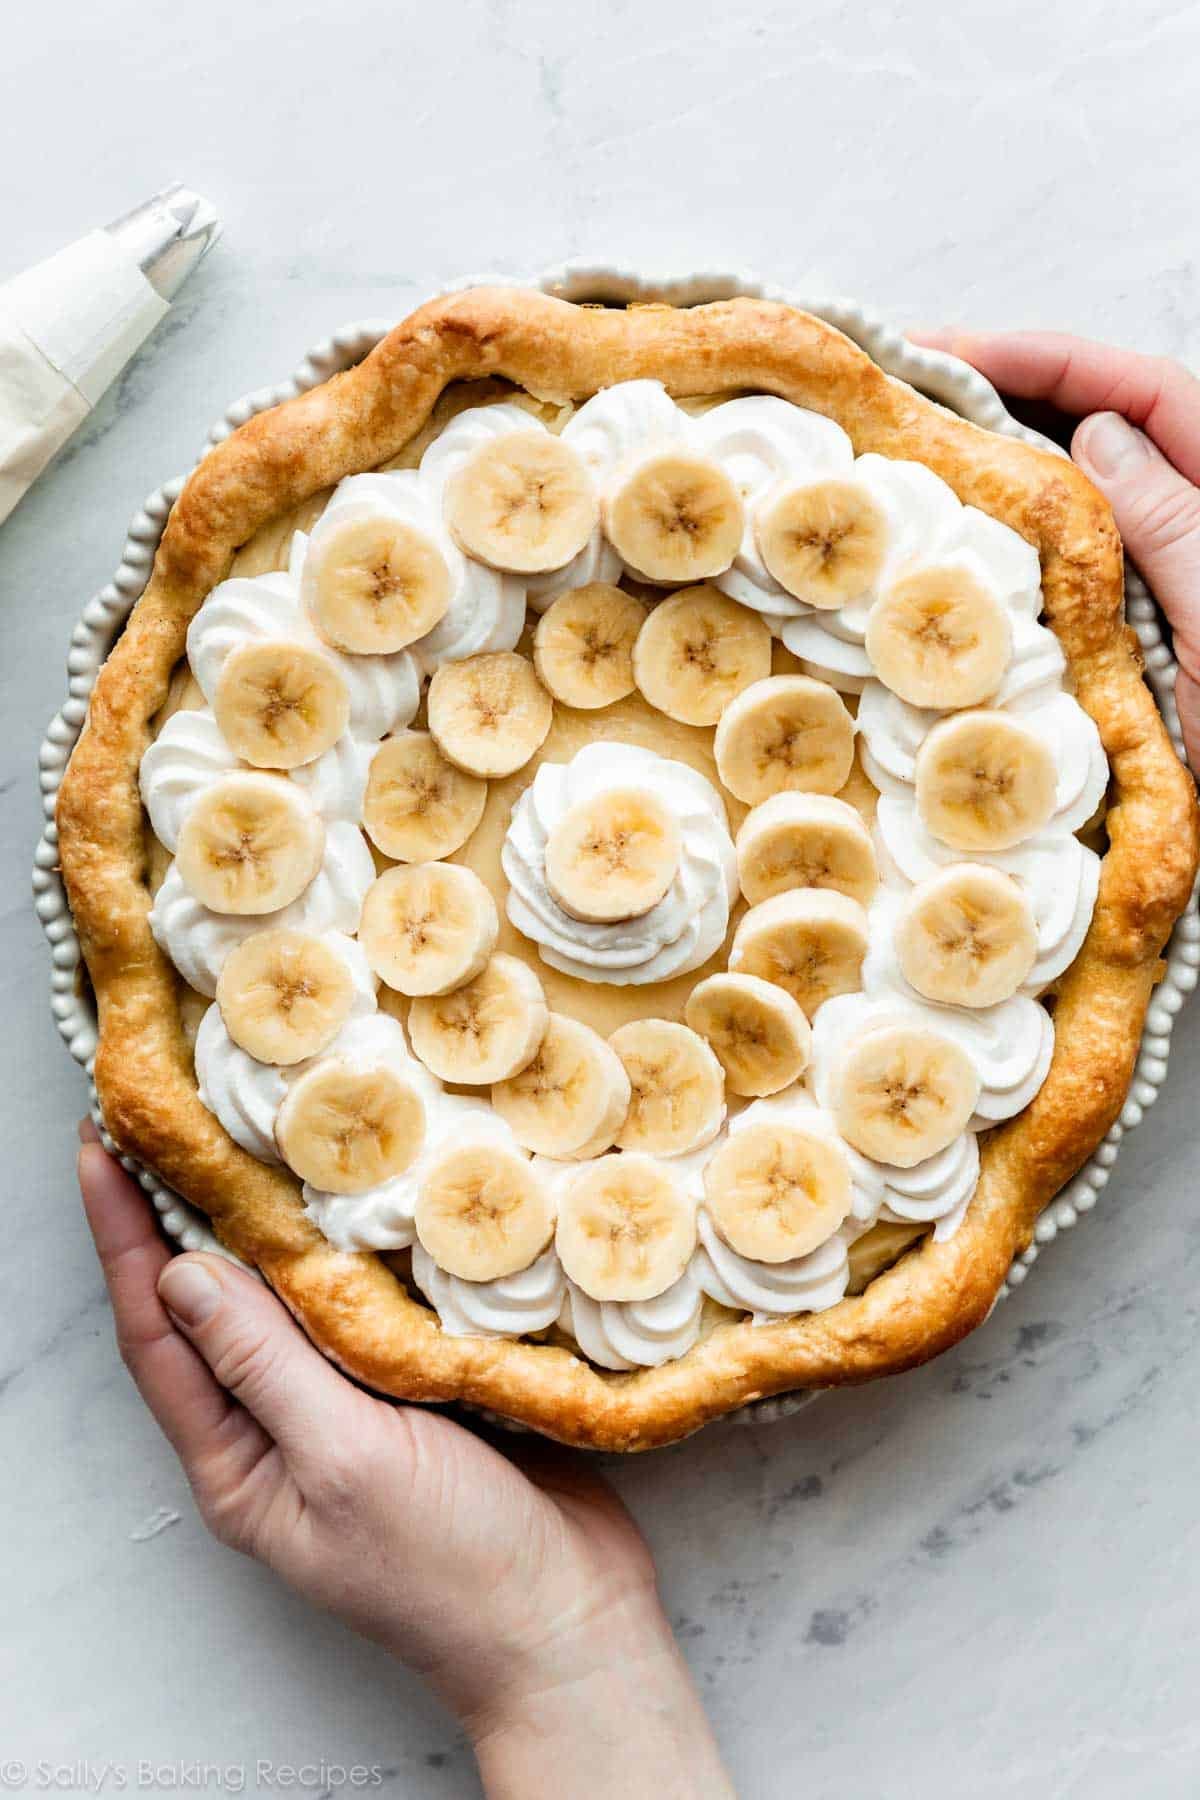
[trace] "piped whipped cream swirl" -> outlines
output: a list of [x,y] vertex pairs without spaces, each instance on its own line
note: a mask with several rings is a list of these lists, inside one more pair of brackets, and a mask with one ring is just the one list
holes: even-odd
[[414,1243],[412,1255],[413,1280],[437,1313],[443,1330],[450,1336],[515,1337],[542,1331],[555,1323],[563,1306],[566,1282],[556,1253],[552,1247],[521,1272],[486,1282],[473,1282],[449,1274],[438,1266],[419,1243]]
[[[723,803],[710,782],[692,768],[637,746],[605,743],[586,746],[567,764],[543,764],[515,807],[502,850],[502,868],[510,886],[506,909],[513,925],[536,944],[543,960],[555,968],[584,980],[624,985],[654,982],[690,971],[706,961],[724,941],[736,887],[736,864]],[[677,872],[664,898],[641,916],[612,923],[587,923],[566,912],[551,895],[544,872],[548,836],[570,808],[611,788],[643,787],[664,802],[679,824],[682,848]]]
[[363,900],[375,876],[375,866],[364,836],[354,824],[335,821],[326,828],[323,862],[312,882],[291,905],[267,915],[238,915],[218,913],[203,906],[189,891],[173,862],[150,906],[149,923],[155,940],[189,986],[210,997],[215,994],[217,978],[228,954],[248,937],[267,928],[286,927],[319,932],[331,930],[351,936],[357,932]]
[[569,1280],[559,1322],[588,1358],[601,1367],[617,1371],[657,1366],[682,1356],[697,1342],[701,1330],[704,1296],[694,1258],[685,1273],[661,1294],[640,1302],[596,1302]]
[[[451,421],[427,449],[420,463],[420,478],[440,511],[442,494],[449,479],[475,451],[496,438],[519,432],[541,432],[549,430],[537,416],[514,403],[502,402],[466,410]],[[597,524],[583,548],[563,567],[534,575],[504,577],[518,596],[519,614],[516,631],[509,643],[488,644],[487,648],[513,648],[524,624],[526,599],[539,613],[545,610],[556,596],[593,581],[616,582],[621,570],[621,560]],[[469,653],[457,650],[456,657]]]

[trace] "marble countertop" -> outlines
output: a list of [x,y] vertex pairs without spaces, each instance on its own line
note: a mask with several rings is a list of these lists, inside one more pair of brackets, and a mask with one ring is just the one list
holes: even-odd
[[[1164,0],[947,9],[763,4],[709,17],[681,0],[470,0],[426,10],[350,0],[338,10],[295,1],[158,10],[99,0],[90,9],[21,8],[5,28],[7,166],[13,174],[0,273],[15,271],[178,176],[211,195],[226,217],[225,239],[84,432],[0,532],[0,581],[7,624],[0,799],[4,891],[0,966],[8,1253],[0,1263],[4,1644],[0,1654],[0,1761],[124,1767],[132,1791],[141,1761],[253,1767],[256,1761],[380,1764],[387,1793],[418,1797],[475,1793],[471,1762],[451,1723],[413,1680],[203,1535],[179,1472],[125,1379],[73,1187],[73,1128],[85,1096],[46,1012],[44,949],[27,900],[26,871],[39,827],[34,751],[60,695],[70,624],[114,564],[130,516],[148,490],[187,464],[227,399],[288,372],[311,342],[351,317],[399,315],[446,280],[480,268],[518,275],[574,255],[667,271],[742,264],[811,293],[854,293],[896,319],[1069,326],[1182,356],[1200,356],[1194,174],[1200,141],[1194,91],[1200,15]],[[1044,1254],[1023,1289],[959,1350],[907,1378],[822,1400],[789,1423],[725,1428],[611,1470],[655,1545],[669,1608],[744,1795],[1035,1800],[1193,1795],[1200,1756],[1192,1565],[1200,1484],[1194,1082],[1200,1070],[1200,1006],[1181,1019],[1166,1094],[1125,1151],[1098,1211]]]

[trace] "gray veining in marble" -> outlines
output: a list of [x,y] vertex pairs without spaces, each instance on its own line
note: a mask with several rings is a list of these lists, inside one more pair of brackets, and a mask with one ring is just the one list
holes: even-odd
[[[1070,326],[1178,355],[1200,355],[1195,205],[1197,13],[1163,0],[986,5],[752,4],[709,16],[681,0],[463,0],[456,6],[261,4],[162,9],[101,0],[86,8],[24,7],[6,22],[4,273],[24,265],[178,175],[217,200],[227,237],[89,427],[0,532],[4,620],[0,1088],[9,1164],[0,1288],[4,1638],[0,1668],[0,1758],[125,1764],[132,1789],[138,1760],[378,1762],[389,1794],[431,1798],[477,1791],[454,1726],[412,1680],[203,1536],[180,1475],[116,1362],[106,1304],[73,1192],[73,1127],[84,1093],[45,1011],[43,952],[24,877],[38,828],[35,747],[59,697],[69,625],[114,564],[129,516],[151,488],[186,464],[227,399],[287,372],[311,341],[354,316],[397,316],[443,281],[480,268],[519,274],[572,255],[668,270],[742,264],[809,291],[858,294],[895,318]],[[1195,1579],[1200,1377],[1194,1083],[1200,1064],[1200,1009],[1183,1015],[1166,1096],[1130,1144],[1097,1213],[1046,1253],[1023,1290],[955,1354],[898,1381],[823,1400],[792,1422],[750,1431],[726,1427],[612,1471],[658,1550],[667,1603],[745,1795],[863,1800],[953,1796],[1037,1800],[1191,1796],[1200,1779]]]

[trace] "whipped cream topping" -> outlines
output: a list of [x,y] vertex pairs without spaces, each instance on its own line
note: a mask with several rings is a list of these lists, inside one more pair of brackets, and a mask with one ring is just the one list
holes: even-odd
[[139,775],[141,797],[157,839],[171,852],[175,851],[183,821],[193,801],[208,786],[232,772],[247,767],[227,744],[209,707],[180,711],[169,718],[142,756]]
[[[343,1250],[407,1248],[415,1243],[414,1213],[421,1187],[434,1160],[449,1150],[493,1145],[523,1155],[510,1128],[486,1101],[451,1094],[411,1055],[398,1022],[381,1013],[374,1022],[395,1026],[399,1036],[388,1044],[386,1061],[403,1065],[406,1076],[417,1086],[425,1109],[424,1136],[417,1157],[407,1170],[374,1188],[350,1196],[325,1193],[306,1183],[302,1186],[306,1211],[329,1240]],[[325,1055],[343,1054],[339,1038]]]
[[[1038,941],[1037,959],[1022,991],[1037,995],[1076,959],[1090,925],[1098,890],[1101,858],[1067,831],[1040,832],[1014,848],[1001,852],[973,853],[969,860],[997,868],[1010,876],[1025,893],[1033,909]],[[924,828],[911,791],[903,798],[882,794],[876,806],[876,840],[883,880],[890,889],[900,894],[963,857],[940,843]],[[876,955],[894,960],[891,938],[878,943],[873,936],[868,965],[873,968]]]
[[660,1365],[684,1355],[699,1338],[704,1300],[695,1256],[682,1276],[659,1296],[641,1302],[597,1302],[568,1280],[559,1323],[591,1361],[615,1372]]
[[[444,527],[439,484],[424,469],[435,445],[427,452],[420,471],[405,470],[349,476],[339,484],[309,539],[301,576],[301,594],[310,605],[327,545],[345,523],[374,518],[395,519],[421,530],[432,539],[450,571],[451,592],[447,610],[436,626],[410,647],[417,666],[429,673],[444,663],[487,651],[513,649],[523,629],[525,613],[524,590],[519,578],[502,573],[464,555]],[[454,431],[456,419],[437,444]],[[502,409],[479,408],[479,414]],[[527,427],[532,422],[522,413]]]
[[[724,940],[736,887],[736,864],[723,803],[712,785],[694,769],[637,746],[602,742],[584,747],[566,764],[543,764],[515,807],[500,858],[509,886],[507,913],[514,926],[537,945],[542,959],[554,968],[586,980],[622,985],[651,983],[691,970],[706,961]],[[609,789],[643,787],[665,803],[679,825],[682,845],[678,868],[667,894],[644,915],[614,923],[587,923],[566,912],[552,896],[545,878],[546,845],[551,832],[570,808]]]
[[[451,421],[427,449],[420,463],[420,478],[440,509],[445,486],[470,455],[493,439],[515,433],[544,432],[549,428],[537,417],[514,403],[503,402],[465,410]],[[490,645],[486,648],[513,648],[524,626],[526,598],[538,612],[544,611],[555,596],[592,581],[617,581],[622,562],[597,525],[581,551],[561,568],[531,576],[505,576],[518,597],[516,630],[510,643]],[[459,650],[456,657],[470,653]]]
[[289,570],[252,577],[234,577],[216,586],[194,616],[187,632],[187,660],[206,700],[212,704],[220,672],[230,651],[246,642],[285,640],[317,649],[339,670],[350,698],[349,730],[354,736],[377,739],[411,722],[420,700],[419,668],[407,650],[376,656],[351,656],[337,651],[316,634],[300,601],[300,570],[306,558],[307,540],[295,533]]
[[[1108,765],[1096,725],[1072,695],[1040,687],[1007,703],[1001,710],[1011,713],[1048,745],[1057,769],[1056,810],[1042,830],[1046,832],[1072,833],[1093,817],[1107,789]],[[947,714],[914,707],[873,679],[863,689],[857,716],[865,772],[881,793],[907,799],[915,785],[915,758],[929,731]]]
[[442,1271],[420,1244],[414,1242],[412,1254],[413,1280],[437,1313],[443,1330],[450,1336],[514,1337],[541,1331],[555,1323],[563,1306],[566,1281],[553,1246],[518,1273],[478,1284]]
[[217,979],[227,955],[250,935],[269,928],[287,927],[319,932],[334,931],[351,936],[357,931],[363,900],[375,876],[375,864],[362,832],[352,824],[336,821],[327,827],[322,864],[312,882],[296,900],[277,912],[263,915],[220,914],[203,906],[188,890],[173,862],[150,906],[149,923],[155,940],[189,986],[210,997],[215,995]]
[[218,1007],[213,1003],[201,1019],[194,1046],[194,1062],[200,1101],[213,1113],[232,1139],[259,1161],[275,1164],[281,1161],[274,1137],[274,1120],[288,1089],[287,1073],[281,1068],[261,1063],[242,1050],[230,1037]]
[[1021,994],[989,1008],[971,1009],[908,999],[905,993],[882,984],[877,992],[848,994],[824,1002],[813,1023],[814,1090],[819,1103],[831,1111],[833,1086],[844,1053],[863,1032],[891,1021],[922,1024],[955,1041],[969,1057],[980,1082],[980,1092],[971,1128],[984,1128],[1014,1115],[1028,1105],[1044,1081],[1053,1055],[1054,1034],[1051,1016],[1039,1002]]
[[849,1279],[848,1243],[844,1234],[835,1234],[806,1256],[775,1264],[757,1263],[738,1254],[721,1238],[707,1213],[701,1212],[698,1223],[700,1246],[692,1262],[701,1289],[730,1310],[750,1313],[754,1324],[762,1325],[783,1317],[827,1309],[843,1299]]

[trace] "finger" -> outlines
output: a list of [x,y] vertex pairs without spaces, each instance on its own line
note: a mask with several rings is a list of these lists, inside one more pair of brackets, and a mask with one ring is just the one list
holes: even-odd
[[153,1212],[138,1187],[97,1143],[87,1143],[78,1154],[78,1174],[84,1206],[110,1294],[118,1343],[124,1360],[146,1404],[190,1474],[216,1448],[225,1449],[235,1435],[229,1417],[235,1410],[199,1355],[177,1331],[158,1297],[156,1283],[172,1256],[156,1230]]
[[298,1472],[319,1470],[324,1446],[353,1429],[353,1413],[373,1404],[331,1367],[296,1327],[288,1312],[262,1282],[218,1257],[207,1254],[190,1254],[175,1258],[160,1274],[158,1288],[161,1299],[222,1388],[237,1399],[279,1445],[288,1464]]
[[1173,627],[1177,659],[1193,681],[1200,679],[1200,490],[1182,476],[1143,433],[1116,413],[1103,412],[1086,419],[1075,431],[1071,454],[1109,501],[1128,554],[1146,578]]
[[90,1117],[85,1115],[79,1122],[77,1129],[77,1133],[80,1143],[96,1143],[100,1142],[99,1132]]
[[1075,417],[1108,411],[1119,413],[1142,428],[1187,479],[1200,482],[1200,380],[1187,369],[1167,358],[1145,355],[1060,333],[1036,331],[981,333],[950,329],[909,333],[913,341],[954,354],[978,369],[1004,394],[1044,401]]

